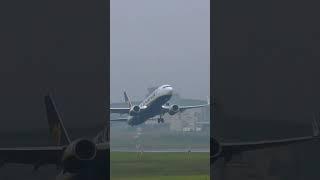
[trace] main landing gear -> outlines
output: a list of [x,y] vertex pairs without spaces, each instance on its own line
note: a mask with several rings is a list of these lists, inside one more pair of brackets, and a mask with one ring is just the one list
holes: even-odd
[[158,123],[164,123],[164,119],[161,117],[158,118]]

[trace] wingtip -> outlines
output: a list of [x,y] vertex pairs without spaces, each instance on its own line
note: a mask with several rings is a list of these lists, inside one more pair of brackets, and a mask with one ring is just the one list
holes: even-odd
[[44,97],[47,98],[51,97],[51,94],[50,93],[46,93]]
[[314,113],[313,118],[312,124],[313,130],[313,136],[317,136],[317,138],[320,134],[320,128],[319,113]]
[[51,98],[52,96],[52,91],[50,90],[46,90],[48,91],[44,91],[46,92],[44,96],[45,97],[46,97],[49,98],[47,97]]
[[47,92],[44,97],[44,100],[47,102],[52,100],[52,94],[49,92]]

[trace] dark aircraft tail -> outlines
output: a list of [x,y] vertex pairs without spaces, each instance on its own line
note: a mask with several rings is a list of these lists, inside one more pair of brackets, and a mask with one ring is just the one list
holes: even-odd
[[132,104],[125,90],[124,92],[124,97],[125,101],[128,105],[130,109],[132,106]]
[[57,112],[55,104],[50,95],[48,95],[44,97],[46,109],[47,117],[47,118],[51,135],[52,135],[55,145],[61,146],[62,145],[66,145],[70,143],[71,142],[69,137],[65,129],[62,121],[58,112]]

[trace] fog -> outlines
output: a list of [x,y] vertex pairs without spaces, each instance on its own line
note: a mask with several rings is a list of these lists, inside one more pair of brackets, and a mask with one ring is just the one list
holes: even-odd
[[123,90],[127,91],[132,100],[140,100],[146,95],[148,87],[164,84],[170,84],[182,97],[205,100],[209,94],[210,77],[209,76],[210,53],[209,49],[210,37],[210,13],[209,0],[134,0],[111,0],[110,31],[110,72],[110,102],[116,102],[123,101]]

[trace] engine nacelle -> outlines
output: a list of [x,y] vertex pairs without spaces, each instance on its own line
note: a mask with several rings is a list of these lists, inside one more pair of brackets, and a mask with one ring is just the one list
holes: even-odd
[[75,141],[66,147],[62,159],[62,165],[65,171],[67,171],[71,173],[75,173],[80,171],[83,166],[90,161],[94,159],[95,159],[97,150],[96,145],[90,140],[84,139],[80,139],[76,141]]
[[212,158],[216,158],[220,156],[222,151],[222,148],[219,142],[214,138],[210,138],[210,142],[211,140],[210,144],[211,148],[210,146],[210,155]]
[[177,105],[171,105],[168,113],[171,115],[173,115],[179,112],[179,106]]
[[138,115],[140,112],[140,107],[136,105],[136,106],[131,107],[130,112],[129,110],[129,115],[134,116]]

